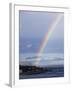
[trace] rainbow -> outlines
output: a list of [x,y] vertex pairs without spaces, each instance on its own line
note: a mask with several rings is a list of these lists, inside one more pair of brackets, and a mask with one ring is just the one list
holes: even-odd
[[[39,51],[37,55],[39,57],[42,53],[44,49],[50,38],[56,27],[56,26],[59,22],[62,17],[63,14],[59,14],[61,13],[57,14],[54,20],[48,29],[48,31],[45,36],[43,42],[41,44]],[[41,58],[37,59],[36,58],[35,65],[38,65],[41,59]]]

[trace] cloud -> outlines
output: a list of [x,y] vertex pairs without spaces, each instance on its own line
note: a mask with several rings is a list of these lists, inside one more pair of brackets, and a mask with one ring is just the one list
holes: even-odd
[[25,47],[30,48],[32,47],[32,44],[29,44]]

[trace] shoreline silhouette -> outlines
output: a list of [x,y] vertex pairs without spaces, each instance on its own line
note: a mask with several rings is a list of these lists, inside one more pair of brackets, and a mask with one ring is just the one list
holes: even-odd
[[63,65],[61,66],[57,66],[59,65],[55,66],[49,66],[51,67],[47,66],[49,67],[45,66],[47,67],[35,66],[30,66],[28,65],[24,66],[26,65],[22,66],[24,65],[19,65],[19,77],[20,79],[24,79],[27,78],[25,79],[29,78],[27,79],[32,78],[38,78],[43,77],[41,78],[45,77],[43,78],[48,77],[63,77],[64,75],[64,66]]

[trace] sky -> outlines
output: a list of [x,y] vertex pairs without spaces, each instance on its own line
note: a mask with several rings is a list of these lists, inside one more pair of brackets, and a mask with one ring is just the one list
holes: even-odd
[[53,22],[57,16],[58,14],[62,14],[62,16],[60,20],[56,26],[55,29],[51,35],[48,42],[47,43],[43,51],[43,53],[64,53],[64,15],[63,13],[49,12],[42,12],[28,11],[20,10],[19,13],[19,52],[20,54],[31,53],[37,53],[39,51],[41,44],[43,41],[45,36],[48,31],[48,29]]

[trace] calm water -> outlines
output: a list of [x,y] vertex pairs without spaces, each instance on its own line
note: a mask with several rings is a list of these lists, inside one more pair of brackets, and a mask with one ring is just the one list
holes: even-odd
[[[64,57],[63,53],[48,53],[50,54],[46,54],[40,55],[39,59],[40,57],[40,60],[37,65],[38,66],[45,67],[49,68],[47,67],[51,67],[52,68],[51,71],[44,72],[39,74],[25,75],[20,75],[19,78],[22,79],[36,78],[45,78],[58,77],[63,77],[64,75]],[[23,66],[27,65],[31,65],[29,66],[34,65],[36,64],[34,63],[38,61],[35,60],[37,60],[35,54],[21,54],[20,57],[19,64],[21,65],[25,65]]]

